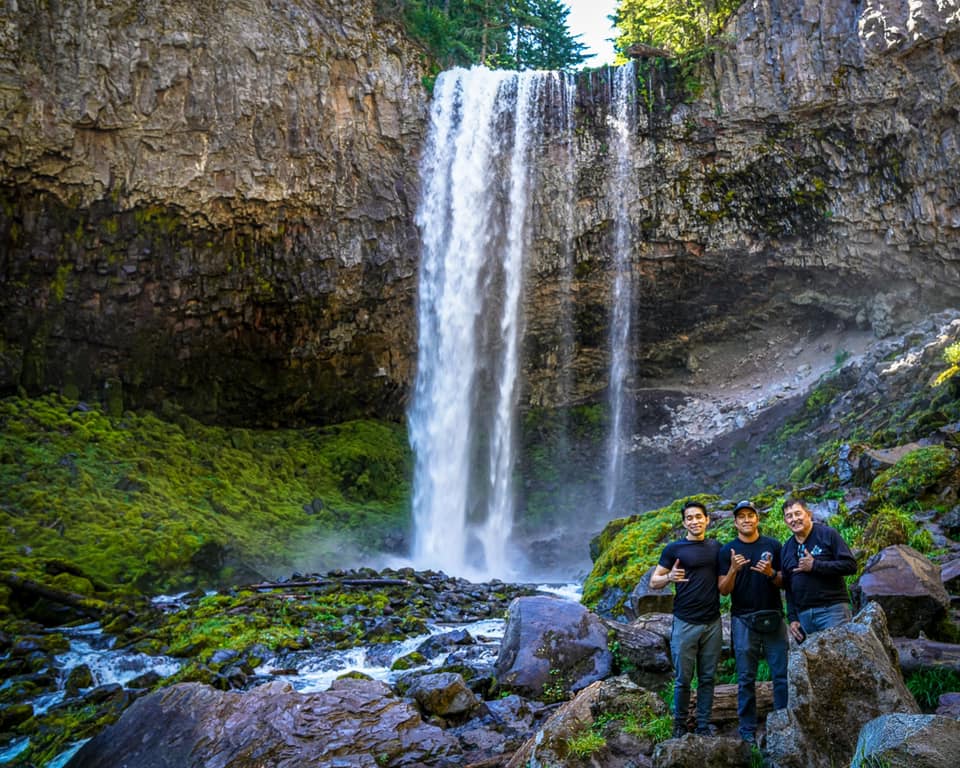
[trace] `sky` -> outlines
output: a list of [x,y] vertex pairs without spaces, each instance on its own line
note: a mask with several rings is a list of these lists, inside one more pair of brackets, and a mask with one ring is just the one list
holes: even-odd
[[570,13],[567,19],[568,28],[573,35],[582,35],[579,41],[586,45],[594,56],[583,63],[584,67],[596,67],[605,64],[612,64],[614,57],[613,44],[605,39],[615,36],[607,16],[612,15],[617,4],[617,0],[566,0],[566,4],[570,7]]

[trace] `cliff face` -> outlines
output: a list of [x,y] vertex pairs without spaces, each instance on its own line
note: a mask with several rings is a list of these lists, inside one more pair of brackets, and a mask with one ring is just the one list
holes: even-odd
[[414,354],[413,287],[418,238],[412,221],[417,191],[417,149],[422,141],[425,101],[419,55],[393,27],[374,19],[371,2],[239,0],[232,2],[162,0],[98,3],[17,1],[0,11],[0,197],[2,201],[0,389],[36,392],[54,387],[89,398],[122,387],[125,402],[148,406],[173,398],[203,418],[266,422],[347,417],[369,412],[398,413]]
[[[936,309],[955,305],[960,295],[960,129],[957,118],[960,107],[960,13],[958,3],[759,1],[745,3],[699,74],[699,97],[682,104],[656,61],[638,61],[642,105],[630,184],[617,189],[630,210],[633,250],[635,387],[714,387],[732,373],[709,363],[712,358],[762,378],[776,375],[785,360],[753,360],[768,349],[785,351],[837,328],[867,330],[879,337]],[[612,264],[613,208],[617,201],[609,190],[608,84],[597,73],[578,87],[580,116],[593,130],[577,130],[577,197],[572,214],[575,261],[569,284],[577,306],[574,400],[595,396],[605,385]],[[557,294],[567,219],[554,213],[566,182],[559,162],[540,167],[538,240],[528,317],[528,401],[552,402],[561,388],[562,331],[554,319],[562,313]]]
[[[1,391],[59,389],[89,397],[121,386],[126,403],[153,405],[172,398],[203,418],[265,423],[402,413],[415,359],[417,163],[427,121],[420,57],[392,26],[374,18],[372,2],[235,0],[231,2],[8,2],[0,18],[0,234]],[[524,403],[550,405],[599,398],[607,383],[614,208],[622,195],[631,217],[635,389],[671,387],[711,389],[735,367],[741,379],[793,373],[779,353],[839,327],[879,334],[960,298],[960,196],[958,136],[960,25],[957,3],[759,0],[745,4],[701,74],[699,96],[678,104],[654,62],[640,62],[638,81],[646,87],[628,186],[610,189],[609,84],[601,72],[578,80],[574,191],[560,156],[569,149],[544,136],[534,195],[535,237],[525,298]],[[829,357],[846,343],[834,338]]]

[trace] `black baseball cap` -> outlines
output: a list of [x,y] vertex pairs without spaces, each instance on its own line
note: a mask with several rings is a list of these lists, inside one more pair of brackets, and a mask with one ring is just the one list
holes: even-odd
[[738,502],[734,508],[733,513],[735,518],[737,514],[740,510],[749,509],[755,512],[759,517],[759,512],[752,502],[748,500],[743,500]]

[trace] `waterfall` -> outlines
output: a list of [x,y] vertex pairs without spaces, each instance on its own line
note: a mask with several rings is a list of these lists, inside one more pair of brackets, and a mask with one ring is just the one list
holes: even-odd
[[421,166],[423,195],[416,219],[422,234],[418,316],[418,364],[409,419],[411,444],[415,454],[413,504],[415,532],[413,555],[415,565],[473,577],[507,577],[512,571],[509,544],[514,512],[512,478],[515,462],[515,427],[520,359],[521,303],[528,220],[531,144],[539,138],[544,86],[557,76],[551,73],[519,73],[472,68],[442,72],[435,85],[428,140]]
[[609,120],[612,150],[611,154],[612,168],[610,188],[608,194],[614,206],[613,264],[614,276],[610,338],[609,404],[610,422],[607,469],[604,484],[607,519],[615,517],[622,502],[624,451],[624,424],[629,422],[625,390],[625,384],[629,374],[632,293],[631,252],[631,233],[628,215],[630,202],[627,190],[636,186],[632,179],[633,136],[636,128],[636,105],[635,64],[631,62],[615,70]]

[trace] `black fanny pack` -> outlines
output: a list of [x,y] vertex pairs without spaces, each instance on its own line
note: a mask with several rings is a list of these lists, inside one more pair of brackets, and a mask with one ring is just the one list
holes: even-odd
[[775,610],[762,610],[737,617],[745,622],[752,631],[765,634],[774,632],[779,628],[782,622],[782,613]]

